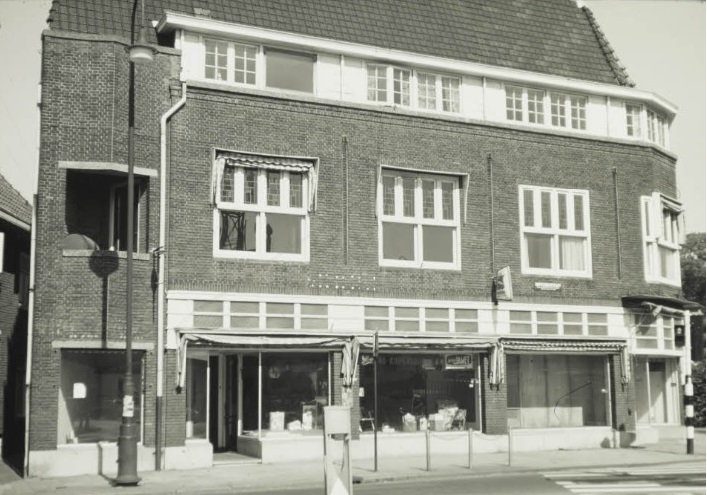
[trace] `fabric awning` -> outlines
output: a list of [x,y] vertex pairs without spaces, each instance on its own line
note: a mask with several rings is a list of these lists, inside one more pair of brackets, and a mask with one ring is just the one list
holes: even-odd
[[516,352],[541,353],[575,353],[579,352],[584,353],[590,352],[599,353],[618,353],[627,345],[625,340],[586,340],[564,339],[550,339],[540,338],[532,339],[502,339],[501,344],[504,349]]
[[235,335],[211,333],[189,333],[184,335],[193,345],[210,346],[233,346],[249,348],[263,348],[267,347],[290,348],[327,348],[334,347],[339,348],[343,346],[350,338],[322,335],[321,337],[315,336],[307,336],[257,335],[246,335],[240,334]]
[[684,299],[664,296],[648,295],[632,295],[622,297],[622,304],[625,308],[632,309],[640,309],[649,311],[657,306],[677,310],[684,311],[688,310],[694,312],[701,311],[703,314],[705,311],[705,307],[697,303],[690,301]]
[[218,204],[220,197],[220,189],[226,165],[240,167],[306,173],[308,181],[308,211],[316,210],[316,195],[318,179],[318,159],[254,154],[230,151],[218,151],[213,164],[212,179],[212,200],[214,205]]
[[[493,346],[498,339],[492,336],[486,337],[433,336],[421,335],[387,335],[379,332],[378,346],[379,350],[401,350],[458,351],[468,349],[487,349]],[[362,348],[369,350],[373,350],[373,335],[358,336],[361,343]]]

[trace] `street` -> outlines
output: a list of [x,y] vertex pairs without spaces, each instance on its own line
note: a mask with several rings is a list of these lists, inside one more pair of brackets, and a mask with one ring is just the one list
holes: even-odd
[[[705,494],[705,462],[698,461],[683,465],[677,464],[654,466],[603,468],[596,468],[527,474],[497,474],[490,476],[426,480],[422,479],[412,481],[364,484],[354,485],[354,494],[360,495],[384,493],[388,495],[481,495],[532,495],[573,494],[578,495],[601,494],[619,495],[623,494],[646,495],[662,494],[685,495]],[[270,491],[242,492],[235,490],[219,492],[223,495],[237,493],[265,495],[309,495],[323,493],[323,488],[304,488]],[[210,495],[216,495],[210,491]]]

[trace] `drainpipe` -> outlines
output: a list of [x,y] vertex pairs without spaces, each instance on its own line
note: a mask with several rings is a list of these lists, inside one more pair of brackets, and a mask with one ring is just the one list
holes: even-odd
[[182,95],[179,101],[166,112],[160,119],[160,207],[159,230],[159,245],[152,253],[158,257],[158,274],[157,289],[158,295],[157,306],[157,330],[156,413],[155,460],[155,470],[159,472],[162,468],[162,422],[163,414],[162,410],[163,400],[164,368],[164,317],[165,295],[164,287],[165,273],[165,266],[164,257],[166,253],[166,205],[167,177],[166,173],[167,163],[167,121],[186,103],[187,91],[187,84],[182,82]]
[[35,193],[33,197],[33,204],[31,229],[29,289],[28,306],[27,340],[25,390],[25,420],[24,443],[24,457],[23,474],[25,477],[29,476],[29,449],[30,413],[30,400],[32,361],[33,339],[34,301],[35,279],[36,253],[36,238],[38,195]]

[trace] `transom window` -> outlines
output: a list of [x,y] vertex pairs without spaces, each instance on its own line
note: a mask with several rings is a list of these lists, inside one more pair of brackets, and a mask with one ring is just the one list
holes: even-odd
[[549,275],[591,277],[588,191],[543,188],[527,186],[519,187],[522,240],[522,264],[524,273]]
[[674,285],[679,285],[681,280],[680,265],[680,246],[684,241],[683,210],[680,203],[655,192],[652,196],[641,198],[642,214],[642,221],[645,275],[647,281],[665,282]]
[[286,165],[294,160],[283,158],[280,166],[262,167],[252,166],[258,159],[226,162],[217,191],[214,229],[215,233],[215,255],[233,257],[297,261],[307,261],[309,257],[309,217],[308,213],[309,175],[302,167]]
[[383,169],[379,186],[379,253],[381,265],[386,266],[453,269],[460,269],[459,242],[460,211],[459,204],[459,179],[453,176],[441,176],[418,172]]

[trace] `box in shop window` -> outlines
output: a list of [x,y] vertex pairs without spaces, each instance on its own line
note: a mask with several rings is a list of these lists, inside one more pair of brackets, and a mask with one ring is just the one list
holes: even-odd
[[403,429],[404,432],[412,432],[417,431],[417,422],[414,416],[410,414],[405,414],[402,419]]
[[270,427],[269,426],[270,431],[284,431],[285,413],[281,411],[275,411],[269,413],[269,417],[270,421],[269,423]]
[[434,415],[430,415],[428,423],[428,427],[430,431],[446,431],[447,420],[444,415],[440,414],[436,414]]

